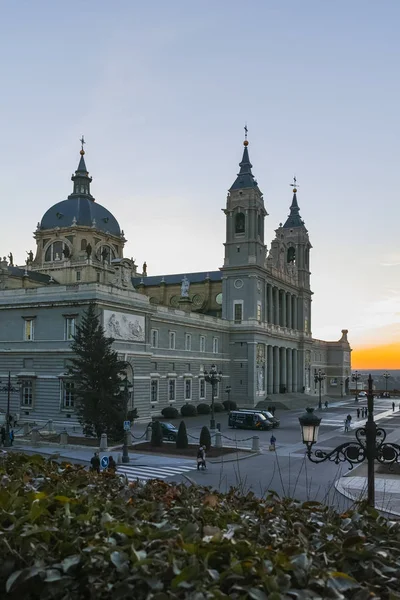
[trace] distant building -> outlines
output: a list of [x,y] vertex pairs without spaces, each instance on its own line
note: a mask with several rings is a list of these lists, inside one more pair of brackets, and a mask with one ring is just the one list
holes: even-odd
[[[134,260],[124,257],[125,234],[114,216],[95,201],[90,189],[92,180],[87,170],[82,147],[78,168],[72,177],[73,190],[66,200],[56,203],[44,214],[35,231],[36,251],[28,253],[26,265],[14,266],[11,254],[0,262],[0,378],[4,380],[10,370],[13,381],[22,380],[21,392],[11,396],[11,413],[20,413],[22,420],[47,420],[62,421],[75,418],[74,382],[66,374],[75,329],[83,312],[91,301],[95,302],[107,334],[115,338],[115,349],[132,365],[134,376],[131,404],[137,407],[140,418],[146,420],[170,404],[179,408],[183,403],[211,402],[211,392],[203,374],[214,363],[224,376],[216,395],[219,402],[226,398],[225,387],[231,386],[230,398],[243,405],[253,406],[267,395],[304,392],[315,396],[318,390],[313,378],[319,369],[326,374],[321,393],[340,396],[349,391],[350,349],[345,329],[339,341],[329,342],[313,339],[311,334],[310,243],[308,232],[301,217],[295,187],[288,217],[276,230],[268,252],[264,237],[264,225],[267,214],[262,193],[253,175],[246,139],[239,173],[228,193],[225,209],[226,221],[225,255],[223,265],[219,271],[156,276],[148,275],[146,263],[139,272]],[[5,410],[5,395],[0,396],[0,409]]]

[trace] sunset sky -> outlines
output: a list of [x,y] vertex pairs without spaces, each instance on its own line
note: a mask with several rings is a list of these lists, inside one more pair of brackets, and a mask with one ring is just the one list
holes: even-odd
[[70,177],[78,164],[80,135],[85,134],[87,166],[93,178],[92,191],[97,201],[113,212],[129,240],[125,252],[140,265],[147,260],[149,275],[214,270],[222,266],[225,229],[223,209],[241,157],[244,123],[248,124],[251,161],[269,213],[266,222],[268,248],[280,222],[285,221],[291,201],[291,184],[294,173],[299,183],[298,202],[313,245],[311,260],[313,299],[312,331],[315,338],[335,340],[348,328],[354,368],[400,368],[400,323],[399,172],[400,40],[399,36],[400,4],[399,0],[338,0],[329,3],[318,0],[221,0],[216,1],[158,0],[71,0],[67,3],[44,0],[22,0],[1,4],[0,36],[2,96],[1,100],[0,187],[3,221],[0,249],[2,257],[11,251],[21,265],[34,244],[32,233],[46,210],[72,192]]

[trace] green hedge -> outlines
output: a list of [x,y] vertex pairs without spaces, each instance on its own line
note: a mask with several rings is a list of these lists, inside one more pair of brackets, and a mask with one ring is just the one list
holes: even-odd
[[225,409],[224,408],[223,404],[222,404],[218,402],[214,402],[214,412],[218,413],[220,412],[224,412]]
[[234,401],[230,400],[227,400],[222,403],[226,411],[235,410],[237,409],[237,403]]
[[118,475],[89,473],[80,465],[57,464],[41,457],[9,453],[0,463],[0,597],[5,600],[114,600],[181,600],[214,598],[239,600],[340,599],[365,600],[369,598],[394,599],[399,598],[400,523],[387,520],[376,511],[360,505],[341,514],[315,501],[302,503],[288,498],[281,500],[273,492],[260,499],[252,493],[243,496],[238,488],[222,494],[200,486],[172,485],[160,480],[128,485]]
[[197,405],[197,413],[200,414],[205,415],[210,414],[210,405],[203,403],[201,403]]
[[186,404],[182,406],[180,410],[181,416],[188,417],[197,415],[197,411],[195,406],[191,404]]
[[163,408],[161,412],[162,416],[169,419],[174,419],[179,417],[179,412],[176,408],[171,406],[166,406],[168,407]]
[[186,449],[188,446],[188,438],[187,433],[186,426],[184,421],[181,421],[179,427],[176,442],[176,448],[181,449]]

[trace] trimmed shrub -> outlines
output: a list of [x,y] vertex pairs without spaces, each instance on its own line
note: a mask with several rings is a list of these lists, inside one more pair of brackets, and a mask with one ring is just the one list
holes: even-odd
[[186,404],[182,406],[180,410],[181,416],[186,417],[195,416],[197,415],[197,411],[195,406],[191,404]]
[[237,408],[237,403],[234,401],[230,400],[227,400],[222,403],[226,411],[236,410]]
[[176,408],[171,406],[166,406],[168,407],[163,408],[161,412],[162,416],[169,419],[174,419],[179,417],[179,412]]
[[179,427],[176,442],[176,448],[180,449],[184,449],[188,447],[188,439],[185,422],[181,420]]
[[224,411],[224,405],[218,402],[214,402],[214,412],[219,413]]
[[205,415],[210,414],[210,407],[209,405],[204,403],[201,403],[197,405],[197,413],[200,414]]
[[266,398],[267,399],[261,400],[256,404],[255,408],[258,408],[267,410],[273,403],[272,401]]
[[156,421],[152,423],[151,445],[157,447],[162,446],[163,442],[163,433],[160,422]]
[[204,446],[205,447],[207,451],[211,448],[211,437],[210,432],[207,426],[203,426],[200,434],[200,438],[199,440],[200,446]]

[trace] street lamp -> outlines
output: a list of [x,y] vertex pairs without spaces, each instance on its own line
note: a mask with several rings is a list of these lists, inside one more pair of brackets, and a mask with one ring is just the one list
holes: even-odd
[[341,397],[343,397],[343,384],[344,386],[343,382],[343,379],[341,379],[340,384],[341,393]]
[[375,460],[389,466],[400,462],[400,445],[390,442],[385,443],[386,431],[382,428],[377,427],[373,413],[373,379],[369,374],[368,383],[368,418],[365,426],[360,428],[355,431],[356,440],[340,445],[330,452],[317,449],[312,453],[312,447],[318,440],[318,432],[321,419],[313,414],[314,408],[307,408],[307,412],[299,418],[303,442],[306,446],[306,454],[309,460],[317,464],[328,460],[338,464],[347,461],[350,471],[356,465],[367,460],[368,466],[368,492],[367,501],[369,505],[373,507],[375,503],[375,481],[374,464]]
[[218,372],[215,364],[212,364],[209,372],[204,370],[204,377],[205,381],[211,384],[212,390],[211,416],[210,423],[210,429],[215,430],[215,415],[214,410],[215,390],[216,386],[222,379],[222,371]]
[[385,397],[387,397],[388,387],[388,380],[391,375],[387,372],[386,371],[383,375],[383,376],[385,379]]
[[11,381],[11,373],[9,370],[8,375],[8,380],[6,385],[0,387],[0,391],[7,392],[7,403],[6,416],[5,431],[6,437],[4,443],[4,447],[11,447],[10,432],[10,396],[12,392],[16,392],[20,390],[20,386],[12,386]]
[[[124,395],[125,401],[125,421],[127,420],[128,412],[128,406],[130,394],[133,394],[134,390],[134,372],[131,363],[127,362],[126,365],[130,367],[132,376],[132,383],[129,382],[127,374],[120,384],[120,392]],[[122,454],[122,463],[129,463],[130,459],[128,449],[128,439],[129,431],[124,429],[123,453]]]
[[318,408],[321,409],[322,407],[321,390],[322,380],[323,382],[326,376],[325,373],[321,372],[320,368],[317,373],[314,376],[314,380],[315,384],[319,383],[319,397]]
[[355,397],[355,402],[358,402],[358,381],[361,379],[362,375],[357,372],[359,371],[354,371],[356,372],[352,374],[352,381],[355,382],[356,386]]

